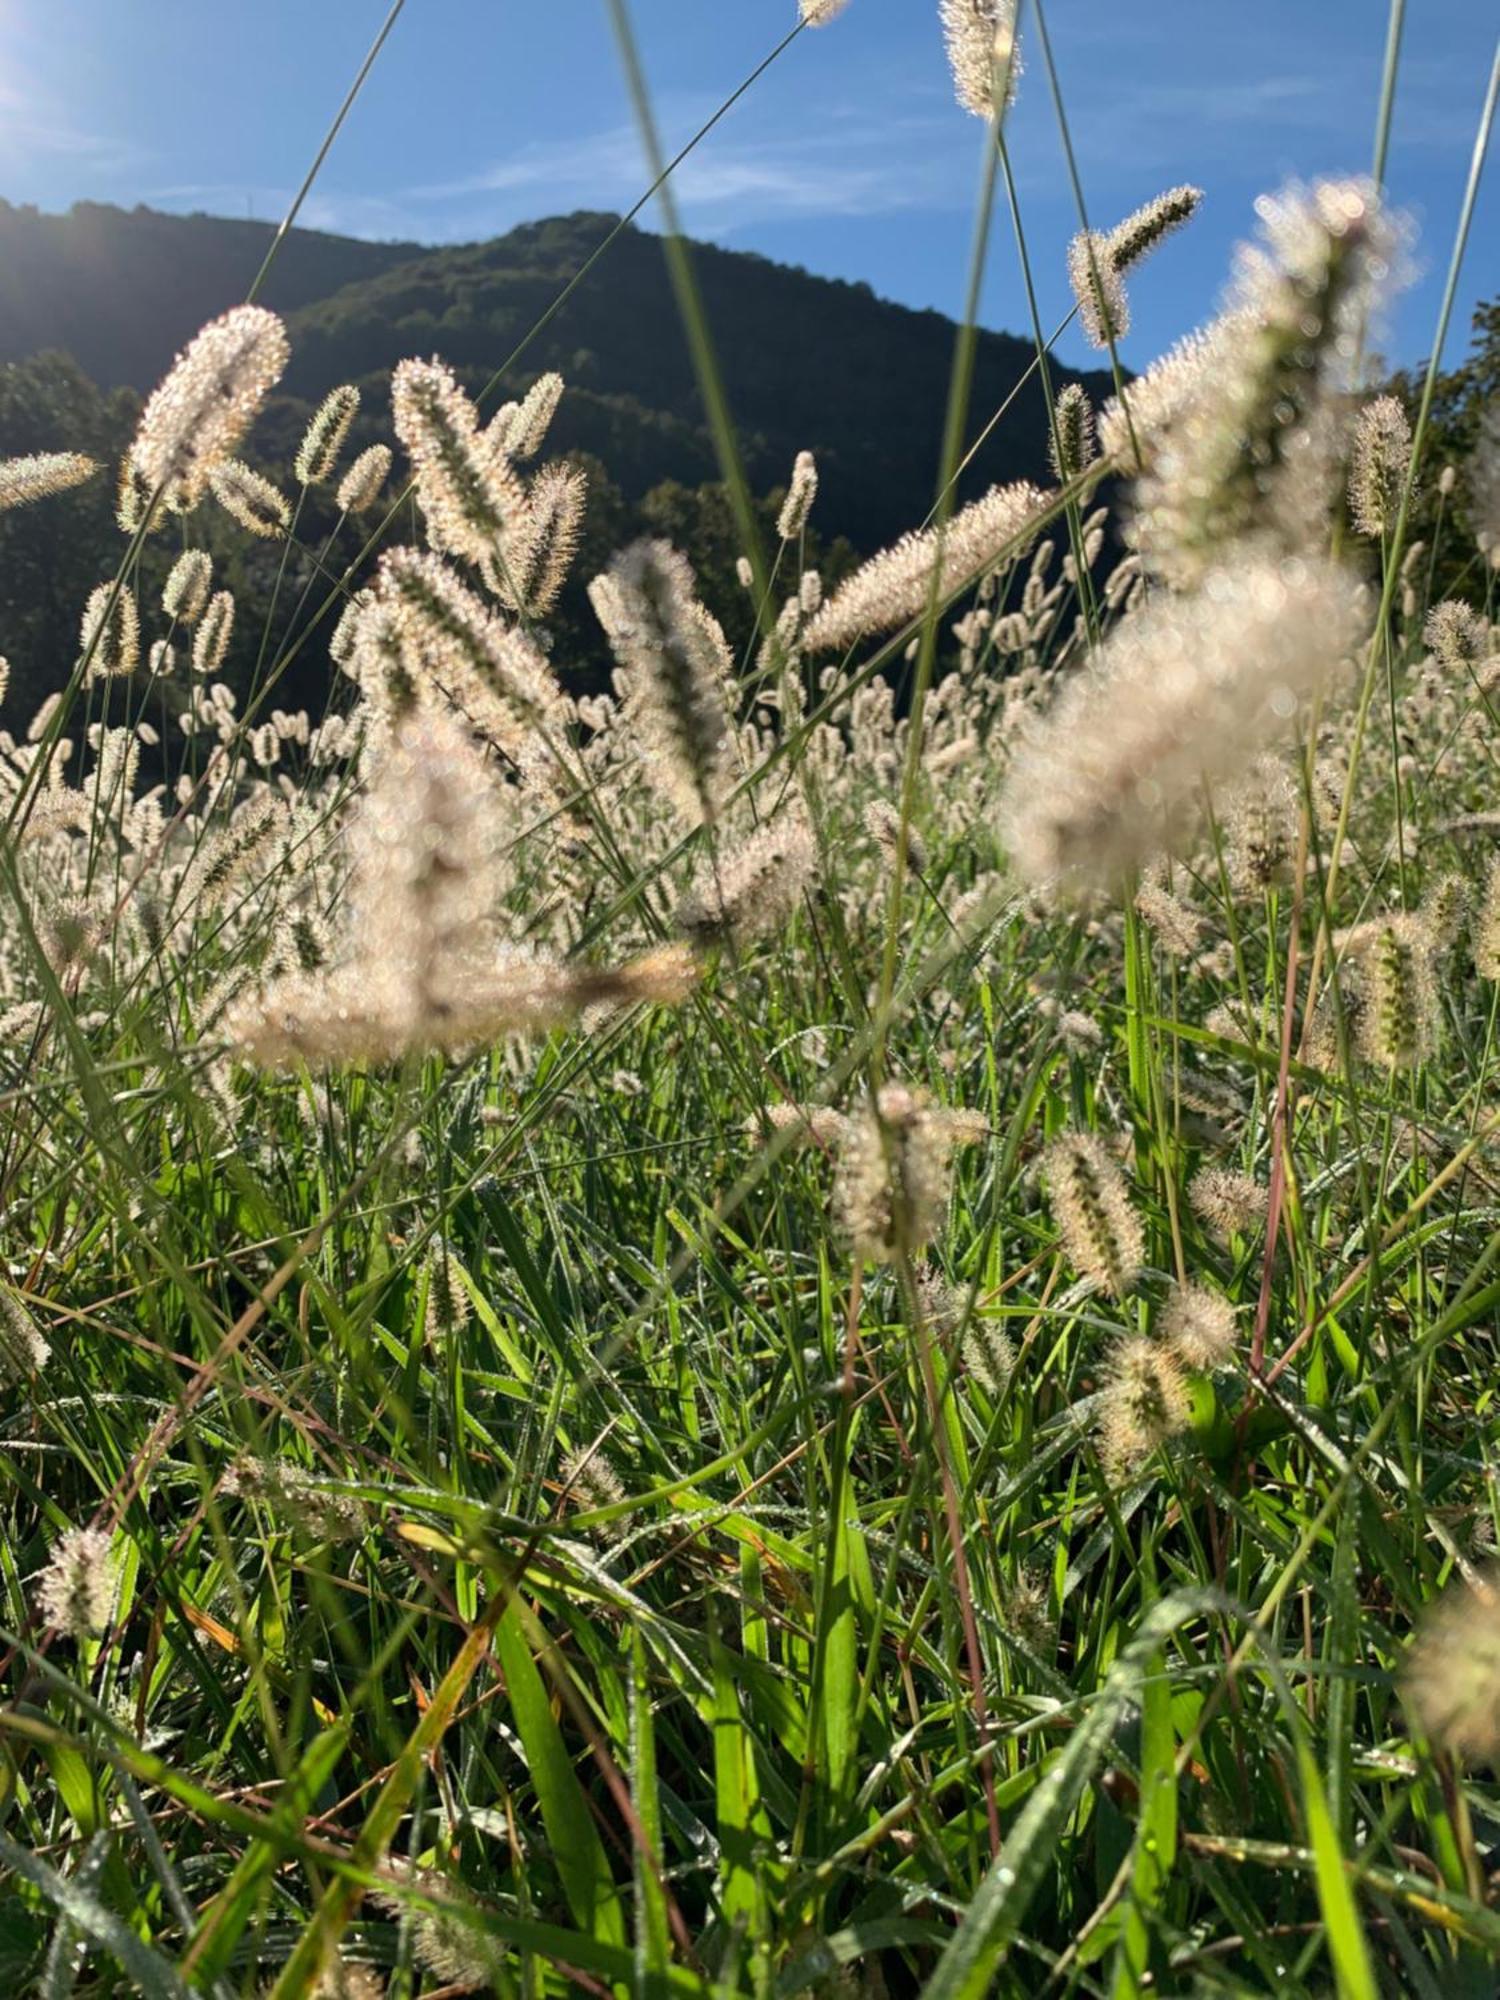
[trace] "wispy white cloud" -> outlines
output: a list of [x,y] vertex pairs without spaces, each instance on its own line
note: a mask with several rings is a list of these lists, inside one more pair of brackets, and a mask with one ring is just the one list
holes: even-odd
[[[936,112],[879,117],[846,104],[815,126],[802,123],[774,130],[716,129],[675,170],[671,184],[677,205],[687,224],[705,234],[729,234],[739,228],[781,219],[861,217],[960,203],[966,194],[964,176],[954,174],[950,149],[933,143],[944,123]],[[395,200],[413,213],[446,216],[450,221],[483,215],[495,221],[582,205],[624,209],[634,203],[649,178],[638,134],[632,125],[617,124],[571,141],[533,141],[465,176],[402,189]],[[709,109],[678,100],[662,108],[664,127],[680,146],[703,121]]]

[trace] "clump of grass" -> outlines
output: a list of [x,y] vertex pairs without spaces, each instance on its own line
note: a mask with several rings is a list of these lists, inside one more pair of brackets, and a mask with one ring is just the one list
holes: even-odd
[[[1497,1951],[1486,1854],[1500,1817],[1494,1398],[1500,863],[1493,862],[1493,574],[1436,602],[1405,530],[1410,500],[1437,485],[1420,411],[1366,394],[1367,319],[1404,235],[1371,186],[1348,179],[1270,199],[1222,316],[1095,414],[1076,383],[1050,399],[1058,491],[1012,484],[950,509],[958,434],[933,518],[830,590],[803,562],[818,467],[801,453],[777,518],[775,569],[746,547],[737,620],[717,621],[681,551],[647,541],[584,577],[618,664],[608,689],[580,697],[537,625],[589,544],[582,468],[545,454],[566,384],[549,372],[492,410],[434,357],[396,369],[392,437],[342,464],[358,396],[335,388],[287,468],[251,469],[254,418],[290,358],[285,327],[252,303],[203,330],[149,401],[121,478],[121,564],[90,596],[47,703],[1,750],[0,1552],[5,1948],[19,1990],[304,1993],[957,1994],[1477,1992]],[[959,101],[997,131],[1019,69],[1009,0],[942,0]],[[1197,205],[1185,187],[1074,249],[1072,274],[1096,338],[1126,333],[1122,274]],[[235,604],[209,498],[306,588],[285,622]],[[38,505],[96,469],[63,450],[0,467],[0,502]],[[332,664],[327,712],[282,709],[284,675],[316,647]],[[183,544],[161,598],[141,588],[140,544],[167,513]],[[340,520],[316,552],[287,493],[334,486]],[[400,445],[414,503],[376,524]],[[1109,474],[1127,553],[1085,498]],[[830,25],[840,0],[799,0],[802,26]]]

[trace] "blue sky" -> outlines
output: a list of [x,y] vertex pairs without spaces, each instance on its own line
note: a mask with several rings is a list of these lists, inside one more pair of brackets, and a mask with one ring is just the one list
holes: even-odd
[[[387,9],[376,0],[0,0],[0,196],[56,209],[83,198],[279,217]],[[1126,361],[1138,367],[1214,307],[1234,241],[1251,227],[1254,194],[1288,179],[1369,167],[1387,7],[1379,0],[1051,0],[1046,10],[1091,219],[1105,225],[1164,186],[1192,179],[1209,194],[1201,217],[1138,275]],[[834,24],[799,36],[683,170],[678,197],[691,232],[851,279],[910,304],[956,311],[963,297],[982,130],[953,104],[932,0],[854,0]],[[303,214],[309,223],[362,235],[448,241],[480,238],[532,217],[581,207],[626,208],[646,179],[603,0],[409,0]],[[1415,281],[1396,307],[1382,347],[1401,362],[1427,353],[1500,14],[1493,0],[1409,0],[1388,185],[1418,225]],[[683,141],[774,46],[795,16],[795,0],[631,0],[667,144]],[[1061,250],[1077,222],[1034,32],[1010,134],[1044,321],[1050,327],[1067,307]],[[1462,355],[1472,301],[1500,293],[1500,157],[1492,156],[1447,353]],[[998,216],[982,316],[992,326],[1027,331],[1026,304],[1004,210]],[[1086,351],[1070,337],[1061,352],[1079,361]]]

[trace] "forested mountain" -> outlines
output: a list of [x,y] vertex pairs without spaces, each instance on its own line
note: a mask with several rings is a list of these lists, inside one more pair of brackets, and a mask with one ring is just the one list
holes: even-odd
[[[580,584],[617,546],[643,532],[668,535],[694,560],[710,605],[735,617],[731,517],[659,237],[628,227],[554,312],[556,302],[618,219],[584,212],[524,226],[488,243],[433,249],[293,231],[279,250],[261,297],[288,317],[292,366],[260,419],[246,455],[283,483],[310,407],[335,383],[357,382],[365,397],[352,448],[390,436],[389,371],[405,355],[442,355],[476,393],[501,375],[496,401],[555,367],[568,386],[548,447],[587,462],[592,496],[578,579],[554,620],[562,668],[580,683],[598,680],[606,661]],[[923,518],[933,494],[956,329],[942,315],[890,305],[865,286],[831,281],[748,254],[695,244],[692,257],[748,483],[769,518],[797,451],[815,451],[822,481],[814,525],[831,577]],[[0,205],[0,455],[74,447],[117,462],[132,433],[138,402],[204,320],[244,296],[272,240],[269,225],[80,205],[61,217]],[[13,668],[7,723],[71,665],[78,610],[91,585],[113,572],[121,550],[107,481],[0,520],[0,646]],[[1027,341],[986,332],[977,345],[973,401],[975,427],[1024,384],[965,480],[964,497],[1000,480],[1046,477],[1046,410]],[[193,529],[226,544],[246,635],[255,630],[267,550],[238,551],[216,517]],[[316,495],[298,525],[305,544],[333,525]],[[1096,399],[1112,386],[1099,374],[1083,378]],[[174,525],[146,566],[167,561]]]

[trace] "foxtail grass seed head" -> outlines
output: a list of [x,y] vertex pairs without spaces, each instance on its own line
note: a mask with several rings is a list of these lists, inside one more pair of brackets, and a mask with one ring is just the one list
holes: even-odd
[[238,1454],[224,1475],[222,1486],[224,1494],[260,1504],[277,1521],[297,1528],[317,1541],[339,1543],[360,1540],[367,1526],[365,1509],[357,1499],[340,1493],[311,1476],[303,1467],[280,1457],[244,1452]]
[[804,450],[797,454],[787,492],[778,517],[777,532],[781,540],[789,542],[798,539],[803,533],[816,498],[818,487],[818,475],[816,461],[812,453]]
[[1395,527],[1412,455],[1412,433],[1403,407],[1394,396],[1382,395],[1367,403],[1360,411],[1353,430],[1348,481],[1348,502],[1351,520],[1358,532],[1376,538],[1389,535]]
[[761,1139],[767,1126],[778,1145],[778,1151],[816,1147],[824,1151],[831,1151],[843,1138],[847,1123],[844,1114],[829,1106],[774,1102],[746,1118],[744,1129],[748,1138]]
[[338,487],[336,497],[338,507],[346,514],[358,515],[371,509],[379,499],[391,470],[392,454],[388,446],[376,443],[360,453],[350,465]]
[[1424,639],[1439,664],[1457,679],[1470,677],[1493,652],[1488,622],[1468,605],[1456,600],[1448,600],[1439,604],[1430,612],[1424,626]]
[[1360,1050],[1370,1062],[1387,1071],[1414,1069],[1429,1058],[1435,1045],[1439,1015],[1432,936],[1419,915],[1397,914],[1368,926],[1358,945],[1367,1003],[1360,1018]]
[[91,592],[82,618],[80,634],[81,657],[87,659],[90,679],[132,675],[139,663],[140,643],[139,617],[134,596],[127,586],[102,583]]
[[[563,1491],[572,1512],[585,1513],[621,1504],[628,1498],[623,1483],[600,1445],[568,1452],[561,1459],[560,1475]],[[619,1536],[626,1522],[600,1524],[607,1539]]]
[[60,452],[36,454],[0,461],[0,513],[80,486],[101,470],[98,461],[79,453]]
[[438,1349],[465,1328],[471,1316],[471,1304],[462,1269],[451,1246],[444,1239],[437,1239],[428,1253],[425,1268],[427,1287],[425,1330],[428,1344]]
[[506,450],[480,431],[475,408],[448,368],[439,361],[406,360],[397,365],[392,377],[392,408],[395,431],[411,457],[416,476],[417,495],[433,549],[462,558],[477,566],[487,585],[505,597],[510,575],[525,570],[530,538],[530,520],[525,488]]
[[1472,943],[1475,969],[1482,979],[1500,982],[1500,854],[1490,862],[1483,899],[1474,924]]
[[1494,1766],[1500,1762],[1500,1573],[1492,1569],[1471,1584],[1456,1584],[1428,1609],[1407,1655],[1401,1679],[1403,1697],[1416,1727],[1439,1749],[1465,1763]]
[[209,486],[216,500],[249,533],[261,539],[275,539],[285,534],[291,523],[291,508],[284,496],[266,479],[238,459],[225,458],[210,471]]
[[1191,1418],[1191,1401],[1180,1361],[1169,1347],[1141,1335],[1119,1338],[1110,1354],[1098,1426],[1101,1455],[1108,1471],[1117,1478],[1133,1472],[1172,1437],[1187,1429]]
[[1158,596],[1118,625],[1089,667],[1070,676],[1047,716],[1017,748],[1000,804],[1003,835],[1019,877],[1033,888],[1114,889],[1150,858],[1179,848],[1197,824],[1203,794],[1240,774],[1247,758],[1286,732],[1306,703],[1334,682],[1366,627],[1369,601],[1362,586],[1332,565],[1311,560],[1280,564],[1252,561],[1213,571],[1193,598]]
[[817,846],[811,827],[803,813],[789,809],[757,830],[739,847],[711,859],[700,871],[692,887],[677,908],[675,923],[681,932],[700,949],[726,943],[741,952],[758,939],[780,931],[794,915],[817,872]]
[[804,628],[803,643],[810,652],[840,650],[859,639],[891,631],[924,612],[935,589],[940,605],[1008,557],[1017,560],[1032,543],[1049,503],[1048,495],[1024,481],[992,490],[954,515],[946,525],[912,532],[868,561],[838,588]]
[[1123,1298],[1135,1284],[1144,1256],[1144,1235],[1123,1172],[1103,1142],[1091,1133],[1065,1133],[1054,1139],[1043,1153],[1042,1169],[1065,1252],[1078,1271],[1115,1298]]
[[169,617],[187,626],[197,625],[208,606],[212,584],[213,564],[211,556],[205,550],[191,549],[183,552],[176,560],[163,586],[162,606]]
[[1500,415],[1492,401],[1480,418],[1477,441],[1466,466],[1472,525],[1477,546],[1487,555],[1491,568],[1500,567]]
[[203,494],[212,468],[237,450],[267,393],[281,377],[290,354],[282,321],[266,308],[238,306],[204,328],[178,357],[171,371],[146,403],[131,453],[132,470],[148,498],[160,489],[169,508],[191,507]]
[[540,451],[562,398],[565,386],[562,376],[555,372],[548,372],[539,377],[523,399],[509,409],[503,428],[489,427],[494,439],[510,459],[521,462],[531,459]]
[[1236,1237],[1249,1235],[1263,1226],[1268,1214],[1269,1197],[1267,1188],[1243,1172],[1231,1168],[1203,1167],[1195,1174],[1188,1185],[1189,1203],[1193,1212],[1216,1239],[1226,1246]]
[[724,687],[725,660],[705,627],[687,561],[665,541],[649,540],[638,542],[615,558],[607,575],[613,597],[594,600],[612,647],[632,678],[631,700],[664,791],[689,824],[713,823],[725,801],[733,775],[733,750]]
[[1060,485],[1066,485],[1082,476],[1096,456],[1094,412],[1087,393],[1079,382],[1064,385],[1054,402],[1052,431],[1049,440],[1049,451],[1054,472]]
[[1020,64],[1016,41],[1016,0],[940,0],[940,15],[957,100],[962,108],[983,119],[998,119],[1013,102]]
[[235,614],[235,600],[231,592],[224,590],[212,595],[198,623],[193,639],[192,660],[194,672],[205,678],[222,670],[232,636]]
[[508,626],[442,558],[409,548],[398,548],[383,556],[365,617],[356,629],[354,673],[365,684],[359,653],[375,641],[394,650],[418,691],[439,690],[512,755],[532,731],[546,724],[560,701],[560,691],[543,655],[525,634]]
[[893,1084],[881,1088],[873,1106],[867,1105],[848,1119],[840,1146],[833,1202],[841,1233],[854,1256],[866,1262],[886,1263],[903,1256],[915,1256],[941,1233],[952,1188],[954,1153],[960,1145],[973,1143],[975,1137],[955,1115],[933,1105],[924,1093]]
[[[889,800],[876,799],[867,806],[863,817],[866,830],[889,861],[893,864],[900,850],[902,835],[902,814]],[[930,859],[926,845],[919,831],[908,820],[905,830],[906,865],[916,874],[925,875]]]
[[829,25],[847,6],[850,0],[799,0],[800,19],[804,25],[815,28]]
[[1296,789],[1284,765],[1272,756],[1256,758],[1245,779],[1234,787],[1224,807],[1225,869],[1231,889],[1239,898],[1259,898],[1274,884],[1289,880],[1298,845],[1300,806]]
[[1197,1373],[1211,1373],[1231,1364],[1236,1350],[1237,1332],[1235,1310],[1227,1299],[1197,1281],[1173,1283],[1163,1306],[1157,1328],[1158,1339],[1176,1354],[1183,1366]]
[[8,1285],[0,1282],[0,1385],[23,1381],[42,1370],[50,1357],[50,1348],[21,1297]]
[[55,1546],[38,1586],[38,1607],[45,1623],[78,1642],[99,1636],[107,1629],[114,1605],[118,1581],[117,1568],[111,1553],[111,1535],[103,1529],[76,1527],[65,1531]]
[[332,389],[310,419],[294,461],[294,473],[299,482],[305,485],[329,483],[336,471],[338,460],[360,406],[360,392],[355,386],[346,384]]
[[1194,185],[1182,184],[1169,189],[1134,211],[1106,234],[1104,241],[1110,264],[1117,275],[1123,276],[1153,252],[1166,238],[1191,220],[1203,200],[1203,191]]
[[1295,555],[1323,537],[1339,464],[1335,399],[1345,388],[1369,311],[1390,280],[1400,241],[1368,182],[1330,181],[1259,201],[1264,246],[1242,247],[1230,314],[1231,337],[1222,341],[1215,368],[1193,383],[1166,427],[1135,490],[1131,530],[1149,568],[1175,588],[1192,587],[1222,560],[1226,546],[1255,535],[1273,553]]
[[1067,253],[1068,274],[1083,335],[1095,348],[1106,349],[1123,338],[1129,329],[1130,319],[1128,300],[1121,277],[1110,258],[1108,240],[1102,233],[1089,231],[1074,235]]
[[1441,957],[1450,953],[1461,939],[1468,920],[1469,902],[1469,887],[1465,876],[1449,870],[1429,882],[1417,914],[1435,956]]
[[1104,350],[1129,331],[1130,313],[1123,278],[1168,236],[1192,217],[1202,199],[1201,190],[1184,184],[1169,190],[1140,208],[1107,233],[1083,232],[1074,237],[1068,252],[1069,275],[1083,331],[1093,345]]
[[581,535],[587,499],[587,475],[581,467],[560,463],[543,468],[536,476],[530,489],[531,545],[522,598],[529,616],[540,617],[552,610],[571,569]]
[[1206,919],[1201,911],[1168,888],[1162,870],[1148,868],[1135,895],[1135,909],[1169,957],[1185,960],[1193,958],[1203,943]]

